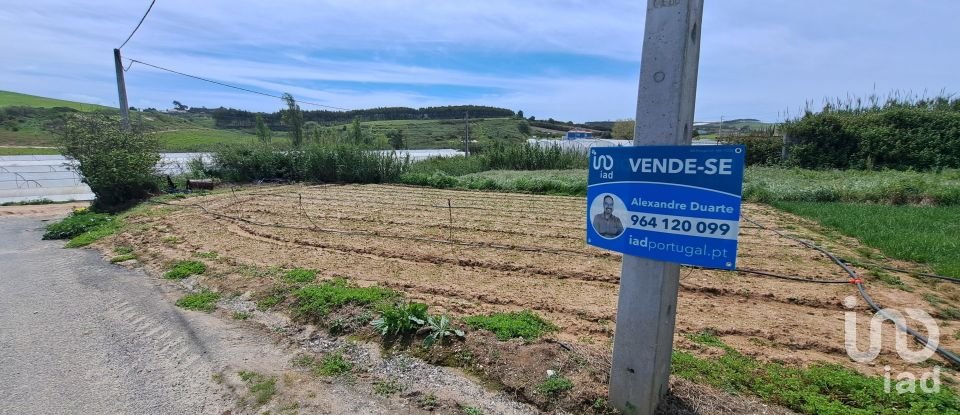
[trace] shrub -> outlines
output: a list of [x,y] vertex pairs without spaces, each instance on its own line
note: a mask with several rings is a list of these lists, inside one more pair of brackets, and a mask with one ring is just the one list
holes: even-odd
[[206,290],[203,290],[199,292],[190,294],[183,297],[176,302],[176,305],[185,309],[206,312],[212,312],[216,307],[216,302],[220,299],[220,294],[218,293]]
[[377,152],[362,146],[337,143],[327,144],[315,143],[298,148],[293,148],[262,143],[238,145],[223,145],[213,153],[213,162],[207,173],[227,181],[240,182],[248,182],[267,179],[280,179],[292,181],[306,181],[328,183],[378,183],[395,181],[404,171],[408,163],[389,152]]
[[960,167],[960,98],[936,97],[931,99],[893,98],[882,104],[875,101],[871,106],[863,106],[858,102],[828,104],[820,113],[808,112],[802,117],[785,123],[785,130],[789,137],[789,149],[788,163],[805,168],[871,169],[878,168],[929,170]]
[[193,275],[203,274],[206,270],[206,266],[203,262],[187,260],[176,263],[171,270],[166,273],[164,277],[167,279],[177,280],[181,280]]
[[524,310],[519,312],[503,313],[496,313],[484,316],[476,316],[468,317],[464,320],[467,325],[475,329],[485,329],[492,332],[501,340],[507,340],[513,338],[522,338],[528,341],[534,340],[545,334],[557,330],[556,326],[545,320],[538,315],[528,310]]
[[151,135],[145,135],[137,128],[123,131],[118,121],[111,116],[100,114],[77,114],[68,118],[59,139],[60,151],[68,158],[77,161],[79,173],[83,181],[90,187],[96,198],[92,206],[95,211],[119,211],[147,197],[158,190],[158,182],[155,176],[155,166],[160,159],[158,139]]
[[717,139],[724,144],[742,144],[746,146],[746,154],[745,165],[779,165],[782,161],[782,157],[783,141],[782,137],[766,136],[732,136]]

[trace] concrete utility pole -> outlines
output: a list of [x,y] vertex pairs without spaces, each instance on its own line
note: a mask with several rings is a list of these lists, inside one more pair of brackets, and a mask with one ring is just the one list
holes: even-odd
[[114,49],[113,52],[114,57],[117,83],[119,98],[119,103],[121,118],[121,125],[124,130],[130,130],[130,125],[129,108],[125,86],[125,82],[123,72],[124,72],[119,49]]
[[[613,357],[609,390],[611,404],[628,414],[653,414],[668,386],[677,301],[680,265],[624,255],[621,275]],[[634,145],[691,145],[700,45],[703,0],[648,0],[637,106]]]
[[719,138],[722,134],[722,130],[724,118],[723,114],[722,116],[721,114],[717,137]]
[[465,120],[464,144],[464,154],[469,157],[469,121],[468,112],[465,112],[464,120]]

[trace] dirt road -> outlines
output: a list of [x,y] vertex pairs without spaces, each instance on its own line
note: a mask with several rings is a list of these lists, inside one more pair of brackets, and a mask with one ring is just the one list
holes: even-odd
[[[144,413],[197,414],[245,413],[255,408],[237,408],[244,386],[231,385],[231,379],[242,369],[277,375],[287,368],[295,349],[276,344],[270,337],[241,323],[202,313],[182,311],[173,306],[170,297],[180,295],[175,288],[138,270],[130,270],[105,262],[95,250],[62,249],[62,241],[42,241],[41,218],[56,213],[49,207],[14,216],[0,216],[0,392],[0,414]],[[328,402],[316,410],[323,413],[409,413],[342,388],[312,388],[318,400]]]

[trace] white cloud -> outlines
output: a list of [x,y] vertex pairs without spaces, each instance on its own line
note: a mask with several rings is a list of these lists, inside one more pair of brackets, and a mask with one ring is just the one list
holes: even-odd
[[[543,118],[583,120],[629,117],[634,109],[644,13],[643,1],[412,1],[389,0],[373,2],[287,0],[282,2],[264,2],[160,0],[123,54],[209,78],[277,91],[289,91],[304,99],[343,107],[414,106],[469,103],[506,106]],[[878,90],[960,90],[954,73],[959,59],[945,44],[960,35],[960,28],[953,21],[960,11],[960,3],[950,0],[911,3],[889,0],[853,0],[816,5],[792,1],[707,0],[696,118],[713,120],[721,116],[775,119],[777,113],[826,96],[869,93],[875,84]],[[119,45],[140,18],[148,1],[81,2],[60,0],[37,0],[0,9],[0,57],[0,89],[105,103],[116,103],[111,49]],[[517,66],[509,75],[482,70],[483,65],[470,65],[470,69],[444,68],[404,57],[447,56],[466,51],[481,53],[570,53],[623,61],[638,68],[633,74],[608,75],[586,68],[579,74],[559,70],[556,75]],[[173,98],[197,103],[260,109],[274,109],[278,104],[266,98],[219,89],[135,67],[129,74],[131,102],[139,106],[167,106]],[[425,84],[477,88],[483,91],[468,99],[423,92]],[[307,87],[324,82],[391,83],[390,90],[376,88],[320,90]],[[338,59],[346,50],[351,58]]]

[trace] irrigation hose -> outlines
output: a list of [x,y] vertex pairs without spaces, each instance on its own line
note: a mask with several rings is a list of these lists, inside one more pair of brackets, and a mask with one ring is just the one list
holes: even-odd
[[882,314],[894,323],[897,328],[913,337],[920,343],[926,347],[934,349],[937,354],[939,354],[957,367],[960,367],[960,358],[952,352],[941,347],[932,345],[926,337],[913,330],[904,323],[889,317],[886,313],[872,298],[867,292],[862,281],[853,269],[848,266],[848,264],[827,250],[811,242],[798,238],[787,235],[775,229],[768,228],[763,225],[744,216],[744,219],[762,228],[776,233],[782,237],[798,242],[827,256],[843,269],[851,278],[851,282],[856,285],[859,294],[864,299],[874,312]]

